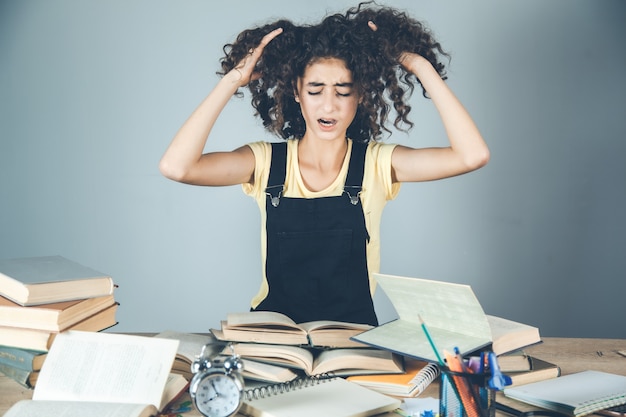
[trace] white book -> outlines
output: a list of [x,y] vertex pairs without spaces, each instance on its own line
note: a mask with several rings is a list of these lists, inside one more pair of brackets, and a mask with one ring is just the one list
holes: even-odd
[[247,397],[238,413],[254,417],[321,417],[366,417],[392,411],[400,407],[400,400],[384,395],[341,378],[323,379],[310,378],[303,380],[298,380],[283,384],[278,384],[271,388],[246,391]]
[[108,275],[60,256],[41,256],[0,260],[0,294],[20,305],[27,306],[76,300],[94,297],[99,297],[113,294],[115,286],[112,278]]
[[452,352],[457,348],[463,356],[489,346],[498,355],[541,341],[537,328],[520,323],[485,314],[479,301],[469,285],[415,278],[387,275],[375,273],[374,277],[391,302],[398,315],[398,319],[383,324],[352,337],[355,341],[378,348],[387,350],[417,359],[433,362],[439,361],[421,326],[421,318],[425,323],[440,354],[445,350]]
[[597,371],[589,370],[555,378],[505,389],[504,394],[508,397],[533,405],[575,416],[583,416],[610,407],[626,404],[626,376]]
[[31,400],[24,400],[17,403],[6,413],[4,417],[43,417],[65,415],[88,415],[94,417],[114,416],[123,417],[136,417],[155,414],[187,387],[187,382],[181,375],[171,375],[170,371],[178,346],[178,341],[150,337],[94,332],[68,331],[60,333],[56,338],[43,365]]

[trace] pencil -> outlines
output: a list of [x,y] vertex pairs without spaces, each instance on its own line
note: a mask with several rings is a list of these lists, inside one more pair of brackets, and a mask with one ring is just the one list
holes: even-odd
[[420,321],[422,329],[431,347],[435,354],[438,361],[441,366],[445,366],[445,363],[440,354],[434,342],[426,325],[421,316],[418,313],[418,317]]

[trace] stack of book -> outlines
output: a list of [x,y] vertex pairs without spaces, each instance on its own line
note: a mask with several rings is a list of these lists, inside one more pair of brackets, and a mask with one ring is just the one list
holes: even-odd
[[[244,358],[251,367],[258,363],[273,366],[276,371],[275,379],[284,367],[295,372],[285,377],[292,380],[296,375],[311,377],[327,374],[338,376],[345,376],[359,374],[404,373],[403,357],[388,351],[368,347],[352,340],[352,336],[373,327],[369,325],[330,321],[319,321],[297,324],[287,316],[276,312],[258,311],[251,312],[230,313],[221,324],[221,328],[210,330],[216,339],[225,342],[233,342],[223,353],[232,351]],[[272,380],[266,376],[264,380]]]
[[0,260],[0,372],[29,388],[34,387],[42,365],[57,334],[68,330],[101,331],[116,324],[116,312],[118,305],[114,297],[115,286],[111,277],[107,275],[60,256],[46,256],[42,257],[19,258]]
[[[347,377],[352,381],[401,396],[417,396],[429,382],[417,389],[421,380],[432,381],[433,376],[419,375],[428,363],[438,363],[437,355],[458,350],[464,357],[484,350],[493,351],[503,362],[518,358],[519,364],[505,369],[517,386],[535,380],[557,377],[560,372],[558,366],[530,357],[513,358],[506,356],[542,341],[537,327],[495,316],[485,314],[470,286],[439,281],[374,274],[380,286],[389,298],[398,313],[398,319],[375,327],[337,322],[323,322],[295,323],[285,315],[269,312],[249,312],[229,314],[218,329],[211,329],[218,340],[236,342],[234,350],[245,359],[299,369],[309,376],[327,373]],[[422,318],[427,321],[437,349],[436,353],[424,333]],[[406,359],[415,359],[417,366],[406,367]],[[350,378],[354,375],[368,375],[361,378]],[[404,374],[400,378],[393,374]]]

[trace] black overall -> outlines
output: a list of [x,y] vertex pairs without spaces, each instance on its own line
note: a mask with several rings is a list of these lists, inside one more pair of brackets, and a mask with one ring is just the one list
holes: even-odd
[[361,189],[367,145],[353,142],[344,192],[341,196],[306,199],[302,198],[287,198],[282,196],[286,172],[287,143],[272,143],[272,157],[268,182],[266,206],[267,216],[266,222],[267,238],[266,273],[269,290],[267,297],[257,306],[256,310],[276,311],[285,314],[298,323],[316,320],[332,320],[377,325],[369,284],[366,254],[366,246],[369,239],[359,193]]

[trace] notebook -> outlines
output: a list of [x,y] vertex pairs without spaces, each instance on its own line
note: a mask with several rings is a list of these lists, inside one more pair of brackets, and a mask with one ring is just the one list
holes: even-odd
[[254,417],[320,417],[365,417],[395,410],[402,404],[399,400],[365,388],[341,378],[306,378],[286,383],[247,390],[245,394],[245,399],[239,413]]
[[506,389],[504,391],[505,396],[533,405],[575,416],[583,416],[600,410],[619,405],[626,404],[626,376],[590,370]]
[[436,379],[439,374],[439,368],[435,363],[419,361],[407,359],[405,366],[405,372],[401,374],[376,374],[349,376],[347,380],[378,392],[395,397],[414,397],[419,395]]

